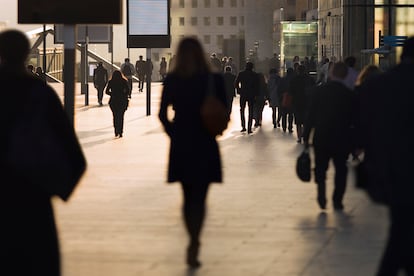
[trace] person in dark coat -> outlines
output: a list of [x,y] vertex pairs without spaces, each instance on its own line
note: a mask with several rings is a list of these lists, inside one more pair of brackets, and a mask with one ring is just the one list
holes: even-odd
[[112,75],[111,79],[110,79],[106,88],[106,94],[110,96],[109,105],[113,114],[113,124],[115,133],[115,137],[123,138],[124,120],[124,116],[126,109],[127,111],[130,96],[129,93],[129,87],[128,80],[124,78],[119,70],[115,70]]
[[[215,137],[211,136],[202,121],[200,110],[204,99],[208,93],[207,89],[209,76],[212,76],[217,97],[227,106],[225,84],[221,73],[213,73],[210,68],[201,44],[197,39],[188,37],[180,41],[177,51],[174,69],[168,73],[164,82],[159,113],[159,118],[170,141],[170,145],[167,182],[171,183],[177,181],[181,182],[184,196],[183,215],[186,228],[190,239],[187,251],[186,263],[192,268],[196,268],[201,265],[198,256],[200,245],[200,236],[206,212],[206,200],[209,184],[213,182],[222,183],[222,164],[218,144]],[[171,106],[174,113],[173,119],[169,119],[167,112]]]
[[255,101],[259,93],[260,86],[259,82],[259,78],[256,72],[253,72],[254,64],[250,61],[245,64],[245,69],[238,74],[235,81],[236,93],[240,95],[240,108],[241,124],[242,128],[241,132],[246,132],[246,126],[245,113],[246,103],[248,106],[248,126],[247,130],[249,134],[252,133],[252,128],[254,112],[254,107]]
[[262,124],[263,111],[268,99],[269,94],[267,84],[265,77],[263,73],[258,73],[259,83],[259,92],[256,98],[254,106],[254,118],[255,122],[254,126],[259,128]]
[[312,142],[314,151],[315,161],[315,181],[317,185],[317,201],[321,209],[326,209],[326,174],[329,162],[332,158],[335,169],[335,178],[334,182],[335,186],[332,197],[334,210],[343,210],[343,200],[346,188],[347,172],[347,160],[352,149],[352,129],[355,125],[354,111],[356,98],[354,93],[345,85],[344,80],[347,75],[347,65],[342,62],[335,63],[330,73],[331,80],[328,82],[317,87],[312,91],[308,115],[305,120],[303,136],[305,147],[309,147],[311,130],[314,130]]
[[294,69],[291,67],[286,70],[286,75],[281,78],[280,85],[278,89],[280,98],[281,108],[281,114],[282,128],[285,133],[287,129],[291,134],[293,131],[293,123],[294,117],[293,113],[292,108],[291,106],[286,106],[283,100],[287,95],[289,92],[289,86],[292,79],[295,75]]
[[234,85],[234,81],[235,83],[236,76],[232,71],[232,67],[230,66],[226,66],[225,69],[223,76],[225,83],[227,99],[228,109],[229,118],[232,111],[232,108],[233,100],[236,95],[236,91]]
[[[414,37],[410,37],[405,42],[401,56],[401,62],[393,68],[378,75],[365,80],[358,90],[360,99],[359,118],[360,124],[358,133],[360,138],[358,144],[364,153],[364,160],[366,171],[366,181],[365,186],[371,199],[375,202],[385,205],[389,209],[390,225],[387,242],[376,276],[398,276],[403,270],[408,275],[414,275],[414,202],[413,197],[414,191],[412,167],[414,152],[410,128],[414,114],[413,104],[414,100],[414,84],[413,80],[414,72]],[[383,131],[389,126],[398,131]]]
[[289,90],[288,90],[292,97],[292,105],[294,116],[294,120],[296,125],[297,137],[297,142],[300,143],[302,142],[303,125],[305,120],[305,116],[307,111],[308,106],[308,102],[309,92],[315,84],[314,80],[306,71],[306,67],[302,64],[298,66],[297,74],[292,78],[289,86]]
[[[27,134],[34,122],[42,123],[45,130],[59,138],[70,154],[66,160],[76,164],[77,176],[73,175],[75,181],[82,176],[86,168],[86,161],[72,124],[63,107],[60,99],[52,87],[27,71],[25,63],[30,51],[30,44],[25,33],[17,30],[7,29],[0,33],[0,93],[4,104],[0,110],[0,121],[2,128],[2,133],[0,137],[0,171],[2,176],[0,198],[0,215],[1,219],[0,236],[0,275],[26,276],[30,275],[61,276],[61,267],[59,243],[52,202],[52,197],[57,195],[64,200],[68,200],[73,187],[67,190],[65,194],[60,194],[50,191],[60,184],[50,184],[52,188],[46,185],[44,181],[36,179],[32,176],[32,172],[41,173],[44,159],[38,155],[39,165],[34,165],[26,171],[22,171],[21,167],[16,167],[10,158],[14,160],[27,158],[23,155],[35,156],[27,150],[17,156],[18,148],[12,151],[14,142],[19,139],[27,143],[36,143],[28,140],[30,135],[22,135],[16,136],[16,129],[23,129]],[[44,139],[50,139],[43,132]],[[17,155],[10,156],[10,151]]]
[[104,91],[108,81],[108,72],[106,68],[104,68],[103,63],[99,62],[93,73],[93,80],[94,86],[97,90],[97,95],[98,103],[101,107],[103,105],[102,101],[103,99]]
[[280,102],[280,87],[281,77],[280,77],[276,68],[271,68],[269,71],[269,78],[267,84],[268,89],[269,93],[269,105],[272,110],[272,121],[274,128],[280,127],[280,121],[282,117],[281,115]]
[[144,82],[145,84],[146,68],[146,61],[144,60],[142,55],[140,55],[138,60],[136,61],[135,66],[135,70],[139,81],[138,82],[138,86],[139,92],[143,92]]

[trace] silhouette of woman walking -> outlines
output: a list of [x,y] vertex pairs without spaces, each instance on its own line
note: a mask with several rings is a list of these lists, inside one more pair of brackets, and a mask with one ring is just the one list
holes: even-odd
[[[201,264],[198,258],[200,244],[200,236],[206,212],[205,203],[210,182],[222,182],[221,162],[218,144],[215,138],[209,134],[202,122],[200,111],[203,100],[207,93],[208,76],[213,76],[215,92],[219,99],[227,106],[224,81],[221,74],[212,72],[208,63],[205,58],[205,54],[199,41],[193,38],[184,38],[179,45],[177,53],[175,66],[165,79],[164,83],[159,114],[159,118],[166,132],[170,138],[170,146],[168,172],[168,183],[180,181],[184,195],[183,214],[185,224],[190,240],[187,250],[187,256],[186,261],[190,268],[198,268]],[[167,109],[172,105],[174,112],[174,118],[167,117]]]
[[106,94],[110,95],[109,105],[113,114],[113,122],[115,133],[115,137],[123,137],[124,114],[127,109],[129,100],[129,88],[128,81],[124,78],[123,78],[122,74],[119,70],[115,70],[112,75],[111,81],[110,79],[106,88]]

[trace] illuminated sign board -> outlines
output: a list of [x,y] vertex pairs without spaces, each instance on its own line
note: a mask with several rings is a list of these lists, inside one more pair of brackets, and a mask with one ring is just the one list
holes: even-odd
[[170,0],[127,0],[127,48],[169,48],[171,43],[170,30]]

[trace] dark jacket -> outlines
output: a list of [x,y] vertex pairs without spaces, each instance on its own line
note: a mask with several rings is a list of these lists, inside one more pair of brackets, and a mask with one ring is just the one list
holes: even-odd
[[93,82],[95,87],[100,87],[103,89],[106,85],[108,81],[108,72],[103,66],[99,65],[98,67],[94,69],[93,78]]
[[[0,93],[5,104],[0,110],[0,121],[2,128],[2,134],[0,138],[0,172],[2,176],[0,198],[0,216],[2,220],[0,230],[0,257],[1,261],[0,274],[5,275],[12,273],[14,275],[45,275],[50,276],[60,275],[60,256],[57,232],[51,198],[56,195],[45,189],[44,184],[29,177],[28,174],[22,173],[8,162],[6,157],[9,151],[9,146],[15,124],[19,120],[21,125],[27,122],[27,130],[32,126],[31,118],[35,117],[42,120],[68,149],[71,154],[69,158],[79,165],[79,172],[83,172],[87,166],[74,130],[58,96],[53,89],[42,81],[26,74],[17,74],[11,73],[6,69],[0,68]],[[29,136],[18,136],[22,139],[28,139]],[[36,85],[36,90],[31,89]]]
[[355,103],[355,94],[341,82],[337,81],[331,81],[317,87],[311,92],[309,109],[304,124],[304,140],[306,144],[309,140],[310,132],[314,128],[313,141],[314,148],[322,148],[336,152],[350,152],[352,145],[352,129],[355,125],[354,109]]
[[280,103],[280,86],[281,78],[278,74],[274,73],[275,74],[270,74],[269,77],[267,84],[268,89],[269,93],[269,103],[270,107],[278,107]]
[[240,97],[252,100],[256,98],[258,96],[260,87],[258,74],[251,70],[246,70],[239,72],[239,73],[236,78],[235,82],[235,86],[237,90],[237,93],[240,94]]
[[128,84],[126,80],[123,79],[119,81],[111,80],[109,81],[105,92],[106,94],[110,95],[109,105],[112,110],[126,110],[128,106],[129,99],[128,99],[130,91],[129,88]]
[[[208,82],[207,74],[202,74],[196,75],[190,78],[182,78],[174,74],[168,74],[164,82],[159,113],[159,118],[166,132],[170,138],[170,143],[168,173],[167,182],[174,182],[178,181],[183,182],[199,183],[222,182],[221,160],[218,145],[216,139],[209,134],[202,122],[200,111],[202,104],[207,92]],[[220,100],[227,106],[224,82],[221,74],[215,73],[214,78],[216,93]],[[168,107],[172,105],[175,112],[174,119],[171,121],[167,116]]]
[[400,64],[389,71],[365,81],[359,89],[360,108],[359,133],[361,139],[358,143],[364,148],[364,158],[369,169],[367,177],[371,186],[381,185],[387,197],[387,201],[392,205],[414,206],[413,196],[414,190],[412,183],[412,168],[414,152],[410,128],[414,115],[414,110],[412,106],[414,102],[414,84],[413,80],[414,72],[414,64]]

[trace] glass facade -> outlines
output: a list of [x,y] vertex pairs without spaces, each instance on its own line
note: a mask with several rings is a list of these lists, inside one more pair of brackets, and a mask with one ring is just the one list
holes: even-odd
[[310,57],[312,56],[317,57],[318,53],[318,26],[317,22],[303,22],[297,21],[293,22],[289,21],[290,22],[281,22],[282,27],[281,42],[281,60],[285,66],[285,70],[289,67],[293,67],[292,61],[295,56],[299,56],[302,61],[304,57]]

